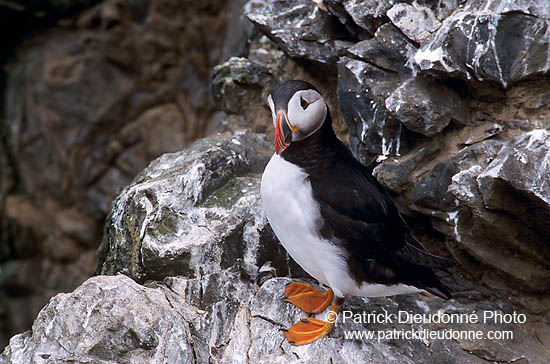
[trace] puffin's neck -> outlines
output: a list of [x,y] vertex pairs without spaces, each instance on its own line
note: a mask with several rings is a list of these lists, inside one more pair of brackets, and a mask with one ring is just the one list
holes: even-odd
[[310,169],[328,162],[339,155],[346,158],[349,152],[342,142],[336,136],[332,126],[332,121],[329,113],[327,111],[327,115],[320,129],[308,137],[298,142],[292,142],[288,148],[281,153],[281,157],[288,161],[305,169]]

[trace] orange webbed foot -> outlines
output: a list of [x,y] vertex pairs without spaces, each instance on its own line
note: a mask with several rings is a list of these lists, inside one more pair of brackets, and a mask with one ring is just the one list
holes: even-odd
[[329,288],[326,292],[321,292],[310,285],[297,282],[292,282],[286,286],[283,299],[286,302],[291,303],[309,313],[319,313],[325,310],[331,303],[334,297],[334,292]]
[[334,323],[322,321],[314,318],[307,318],[298,322],[288,329],[283,331],[290,344],[295,345],[303,345],[311,343],[325,336],[331,332],[334,326]]

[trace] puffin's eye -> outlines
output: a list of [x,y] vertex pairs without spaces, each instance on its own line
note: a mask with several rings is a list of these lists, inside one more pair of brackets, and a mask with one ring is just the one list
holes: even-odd
[[300,105],[304,111],[309,105],[309,103],[302,97],[300,97]]

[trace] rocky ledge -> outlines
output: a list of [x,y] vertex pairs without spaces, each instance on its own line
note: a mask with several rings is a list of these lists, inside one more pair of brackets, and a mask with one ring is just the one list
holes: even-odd
[[[464,304],[454,300],[446,302],[427,295],[405,296],[394,298],[350,299],[343,309],[350,314],[373,313],[387,315],[378,322],[360,323],[348,317],[340,321],[329,337],[309,345],[297,347],[288,344],[281,331],[306,315],[298,309],[280,300],[279,296],[291,279],[285,278],[269,278],[260,287],[236,270],[203,275],[200,279],[170,277],[161,282],[143,286],[123,275],[93,277],[70,294],[59,294],[42,310],[30,331],[15,336],[0,358],[5,363],[117,363],[121,364],[192,363],[334,363],[380,362],[396,363],[467,363],[484,364],[489,362],[510,363],[514,362],[543,363],[547,356],[543,345],[529,336],[529,325],[500,324],[489,318],[486,323],[455,324],[452,329],[464,332],[511,332],[514,339],[505,341],[464,338],[451,339],[395,340],[389,336],[414,327],[414,331],[431,330],[444,335],[450,324],[425,324],[413,325],[401,322],[408,320],[408,316],[398,311],[420,314],[440,312],[454,314],[478,312],[481,321],[484,312],[503,313],[496,304]],[[381,338],[367,339],[345,339],[346,332],[353,332],[375,332]]]

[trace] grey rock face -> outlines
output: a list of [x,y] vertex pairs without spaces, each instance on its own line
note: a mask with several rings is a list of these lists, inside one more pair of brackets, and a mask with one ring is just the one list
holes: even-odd
[[[449,150],[444,138],[442,145],[435,141],[416,149],[400,159],[389,158],[374,170],[378,181],[388,189],[402,196],[410,196],[409,208],[429,217],[432,227],[456,242],[455,253],[463,252],[474,258],[477,263],[473,265],[467,260],[461,260],[461,264],[472,269],[486,271],[483,281],[494,287],[500,287],[499,282],[506,281],[507,289],[525,291],[530,295],[549,291],[548,278],[550,272],[547,263],[549,252],[546,242],[550,237],[547,223],[549,210],[547,182],[549,174],[547,158],[548,152],[548,131],[539,129],[513,138],[506,142],[490,139],[477,142],[458,151]],[[543,303],[516,298],[514,302],[524,304],[534,311],[540,310]],[[479,264],[489,267],[480,269]],[[472,134],[466,134],[470,139]]]
[[391,71],[397,72],[397,67],[401,61],[399,53],[393,51],[382,46],[374,38],[359,42],[346,50],[350,57],[371,63],[380,68]]
[[380,161],[391,155],[401,155],[411,150],[418,138],[400,123],[398,119],[388,111],[386,101],[399,86],[401,81],[401,75],[405,75],[408,71],[405,66],[407,54],[416,48],[391,24],[385,24],[376,31],[374,38],[360,42],[347,50],[348,56],[340,57],[338,65],[338,105],[350,130],[350,145],[354,153],[365,164],[373,166],[376,160]]
[[[494,150],[492,160],[487,164],[472,163],[464,166],[460,172],[453,176],[449,189],[452,194],[469,208],[456,216],[455,227],[458,239],[469,251],[486,264],[504,273],[531,290],[543,293],[550,289],[547,278],[550,271],[546,265],[550,252],[546,243],[550,237],[550,232],[547,222],[550,215],[549,191],[547,187],[548,176],[550,175],[548,157],[550,134],[545,130],[536,130],[510,140],[497,153]],[[516,253],[512,255],[507,255],[490,248],[497,242]],[[477,239],[477,244],[472,243],[473,239]]]
[[[543,206],[550,207],[550,183],[547,179],[550,175],[550,134],[547,130],[541,129],[520,136],[509,141],[500,152],[498,156],[478,178],[478,186],[482,194],[485,206],[491,209],[511,212],[515,211],[516,216],[523,215],[522,211],[517,211],[517,205],[506,205],[505,196],[497,196],[498,189],[496,185],[501,182],[506,185],[508,189],[512,189],[517,193],[523,193],[531,199]],[[502,190],[501,193],[513,195],[513,191]]]
[[130,279],[124,276],[96,277],[89,280],[70,294],[60,294],[54,297],[40,313],[34,323],[32,330],[16,336],[10,340],[10,345],[0,358],[3,363],[61,363],[72,362],[87,363],[91,362],[108,363],[151,363],[166,360],[173,362],[191,362],[193,358],[189,337],[188,323],[184,320],[198,315],[197,309],[177,302],[173,303],[181,310],[177,311],[171,306],[170,298],[161,289],[151,289],[138,285]]
[[379,155],[386,157],[390,154],[397,154],[405,152],[408,148],[407,131],[400,123],[387,112],[384,101],[398,84],[398,78],[397,74],[383,70],[366,62],[346,57],[342,57],[339,64],[338,95],[339,107],[350,128],[350,145],[355,155],[360,157],[361,161],[371,166]]
[[315,2],[307,0],[294,0],[290,1],[252,1],[247,4],[246,9],[248,19],[279,45],[289,56],[303,58],[324,64],[335,63],[339,50],[345,46],[344,38],[345,34],[337,31],[334,26],[335,19],[328,16]]
[[441,25],[434,13],[430,8],[419,6],[416,2],[411,5],[404,3],[398,3],[387,11],[387,15],[395,26],[396,26],[409,38],[419,43],[427,39],[431,33],[438,29]]
[[[507,343],[506,349],[496,340],[472,340],[464,337],[458,340],[433,339],[421,340],[401,339],[397,347],[389,336],[412,328],[400,311],[417,314],[441,312],[449,314],[474,312],[481,318],[484,311],[503,312],[495,303],[474,304],[450,303],[425,295],[398,296],[394,298],[351,299],[343,306],[348,319],[341,314],[334,331],[327,337],[310,345],[295,347],[287,343],[281,331],[305,316],[299,309],[280,300],[279,296],[289,282],[288,278],[269,279],[259,287],[233,272],[207,274],[200,279],[170,278],[149,287],[142,286],[123,275],[93,277],[69,294],[60,294],[53,298],[40,313],[30,331],[14,336],[0,358],[3,364],[30,363],[130,363],[134,364],[181,363],[297,363],[317,363],[321,360],[342,363],[381,361],[392,363],[441,363],[482,363],[487,360],[502,362],[514,361],[520,357],[528,363],[543,363],[545,357],[544,348],[538,341],[524,337],[524,328],[512,324],[496,325],[491,319],[479,324],[465,323],[455,325],[457,330],[507,330],[519,338]],[[361,323],[351,317],[362,312],[380,314],[387,319]],[[375,333],[380,339],[351,339],[344,336],[352,330]],[[418,329],[445,332],[446,324],[422,324]],[[414,360],[409,356],[414,352]]]
[[489,2],[485,9],[477,8],[458,11],[446,19],[432,40],[415,53],[411,61],[423,71],[437,71],[464,78],[473,78],[480,81],[489,80],[497,83],[505,88],[523,79],[537,75],[546,74],[550,71],[550,65],[547,54],[550,48],[550,18],[545,11],[535,7],[534,12],[541,16],[530,14],[528,9],[521,9],[509,1]]
[[413,198],[415,204],[442,211],[452,211],[456,206],[454,197],[448,192],[448,188],[451,182],[452,177],[456,172],[454,163],[450,162],[440,162],[431,170],[422,176],[415,187]]
[[122,188],[153,159],[165,153],[178,151],[206,133],[215,120],[215,108],[208,93],[208,73],[212,67],[240,51],[244,44],[243,23],[249,21],[241,19],[243,0],[190,2],[183,6],[179,0],[39,0],[0,1],[0,33],[2,73],[0,91],[2,95],[0,153],[0,271],[0,346],[15,333],[28,329],[42,306],[56,293],[71,291],[93,274],[94,258],[111,202]]
[[385,22],[383,18],[387,10],[391,8],[391,1],[383,0],[379,1],[373,0],[359,1],[361,0],[326,0],[325,3],[329,11],[337,16],[350,32],[360,37],[372,37],[378,26]]
[[[235,114],[245,109],[255,115],[253,107],[255,105],[265,110],[263,106],[266,96],[261,93],[251,93],[253,98],[247,101],[246,93],[247,89],[252,89],[261,87],[265,87],[266,91],[275,87],[276,83],[272,70],[262,63],[249,60],[250,59],[233,57],[227,62],[221,65],[217,66],[212,70],[210,86],[212,95],[216,104],[220,106],[223,111],[229,114]],[[265,96],[264,99],[257,96]]]
[[222,110],[224,114],[218,127],[218,131],[253,129],[257,131],[265,132],[272,124],[269,109],[266,103],[268,94],[278,82],[276,74],[276,68],[270,64],[272,53],[276,53],[284,58],[282,52],[269,49],[267,44],[269,51],[262,48],[263,59],[257,61],[252,59],[233,57],[226,62],[213,68],[210,77],[210,89],[212,97],[217,106]]
[[[153,162],[124,189],[113,204],[113,210],[107,220],[104,240],[101,245],[96,272],[102,274],[123,273],[139,281],[175,276],[197,277],[238,265],[251,276],[255,276],[264,262],[270,260],[280,269],[279,274],[288,274],[287,254],[280,250],[268,225],[259,198],[259,176],[271,155],[271,145],[259,134],[244,134],[228,138],[217,136],[204,139],[181,152],[164,155]],[[281,252],[282,257],[266,258],[265,251]]]
[[402,56],[401,61],[396,63],[393,67],[399,67],[398,70],[402,73],[406,73],[401,69],[405,67],[405,63],[409,54],[416,51],[417,47],[406,37],[402,33],[399,29],[390,23],[385,23],[377,29],[374,35],[375,38],[378,43],[385,48],[398,53]]
[[449,123],[451,119],[458,120],[463,123],[467,123],[469,119],[468,111],[465,107],[462,101],[455,91],[445,87],[441,84],[432,80],[419,78],[413,78],[402,83],[385,101],[386,109],[399,120],[410,130],[429,136],[435,135],[443,130]]
[[389,190],[398,193],[403,193],[407,186],[406,185],[410,180],[418,165],[428,158],[433,157],[434,154],[440,151],[440,147],[434,144],[428,144],[427,146],[415,149],[413,152],[408,153],[406,157],[399,160],[391,159],[378,165],[373,171],[373,173],[382,185]]

